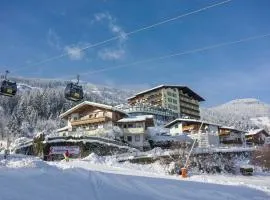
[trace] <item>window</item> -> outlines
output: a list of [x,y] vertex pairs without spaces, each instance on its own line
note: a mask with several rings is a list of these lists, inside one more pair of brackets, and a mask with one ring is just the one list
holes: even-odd
[[132,142],[132,136],[127,136],[127,140],[128,142]]
[[77,120],[78,120],[78,117],[75,117],[72,119]]
[[138,142],[140,141],[140,135],[135,135],[135,141]]
[[137,123],[136,126],[137,128],[141,128],[142,126],[142,124],[141,123]]
[[177,125],[176,123],[175,128],[178,128],[178,124]]
[[128,128],[133,128],[133,124],[128,124]]
[[127,125],[125,124],[124,123],[123,128],[127,128]]

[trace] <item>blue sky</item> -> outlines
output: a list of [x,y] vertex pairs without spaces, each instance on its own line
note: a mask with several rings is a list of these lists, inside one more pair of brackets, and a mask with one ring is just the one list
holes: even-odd
[[[223,0],[172,0],[168,1],[158,0],[130,0],[126,1],[118,0],[78,0],[74,1],[58,0],[50,0],[44,1],[28,0],[24,1],[18,0],[1,0],[0,7],[0,70],[8,69],[16,76],[44,78],[62,78],[69,79],[77,74],[113,67],[151,58],[199,48],[219,43],[233,41],[248,37],[270,33],[270,0],[234,0],[230,2],[133,35],[124,36],[129,32],[148,25],[220,2]],[[189,86],[206,99],[204,106],[213,106],[237,98],[257,98],[270,104],[270,37],[259,39],[168,59],[151,62],[82,76],[83,80],[97,84],[110,85],[117,87],[137,89],[143,89],[161,84],[177,84]],[[115,36],[121,36],[118,40],[81,52],[77,49],[100,42]],[[36,63],[61,54],[68,54],[61,58],[39,64]]]

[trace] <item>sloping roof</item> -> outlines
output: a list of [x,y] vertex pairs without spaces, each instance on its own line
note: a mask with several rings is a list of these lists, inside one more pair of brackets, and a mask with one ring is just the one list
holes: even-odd
[[245,134],[246,136],[255,135],[261,132],[262,131],[264,131],[269,137],[269,134],[263,129],[255,129],[253,130],[252,130]]
[[151,115],[140,115],[142,116],[137,116],[126,118],[121,119],[116,122],[119,122],[121,123],[126,122],[133,122],[146,121],[146,119],[153,119],[153,116]]
[[123,111],[112,106],[98,103],[87,101],[85,101],[75,106],[63,113],[58,117],[63,118],[72,113],[76,110],[86,105],[97,107],[113,111],[119,112],[124,114],[127,115],[127,113]]
[[220,127],[221,125],[210,122],[200,120],[194,119],[192,119],[178,118],[170,122],[163,127],[168,128],[178,122],[190,122],[201,123],[209,125],[213,125],[218,126]]
[[199,101],[205,101],[205,99],[204,99],[188,87],[187,86],[179,85],[160,85],[158,86],[157,86],[153,88],[146,90],[140,92],[131,97],[127,98],[129,99],[127,100],[132,99],[140,95],[157,90],[163,88],[177,88],[183,90],[184,93],[187,93],[194,98]]

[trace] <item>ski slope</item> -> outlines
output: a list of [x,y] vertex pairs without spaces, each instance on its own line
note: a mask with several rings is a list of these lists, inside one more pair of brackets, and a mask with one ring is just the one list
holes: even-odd
[[[93,158],[82,160],[75,160],[68,163],[62,162],[52,162],[48,163],[32,157],[18,156],[13,156],[6,161],[0,158],[0,200],[57,200],[61,199],[68,200],[78,200],[82,199],[105,200],[109,199],[126,200],[135,200],[140,199],[155,200],[159,199],[166,200],[179,200],[184,199],[193,200],[197,199],[204,200],[223,200],[228,199],[243,200],[250,199],[263,200],[270,199],[270,187],[263,189],[259,187],[255,189],[244,184],[240,185],[242,177],[239,176],[237,181],[228,176],[227,180],[231,179],[238,182],[239,184],[232,184],[225,181],[217,183],[221,176],[205,176],[209,179],[199,182],[200,176],[194,176],[184,180],[175,176],[168,176],[163,173],[161,169],[155,171],[154,169],[159,168],[158,165],[152,167],[126,163],[122,164],[107,161],[103,159]],[[257,180],[257,186],[269,183],[269,176],[266,175],[261,177],[251,177]]]

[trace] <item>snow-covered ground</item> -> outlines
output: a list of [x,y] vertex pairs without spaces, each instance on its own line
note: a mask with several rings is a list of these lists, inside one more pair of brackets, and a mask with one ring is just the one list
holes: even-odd
[[270,131],[270,117],[258,117],[256,118],[251,118],[251,121],[260,127],[268,127]]
[[76,159],[69,162],[45,162],[33,157],[19,156],[13,156],[4,161],[0,154],[0,200],[34,200],[75,199],[90,199],[97,200],[118,199],[116,200],[127,199],[131,200],[143,199],[152,200],[157,199],[168,200],[173,199],[177,200],[186,199],[193,200],[197,199],[218,200],[232,199],[239,200],[245,200],[250,199],[263,200],[270,199],[270,174],[260,174],[250,177],[226,175],[194,175],[186,179],[176,176],[170,176],[165,173],[166,169],[157,163],[150,165],[142,165],[126,163],[117,163],[113,158],[105,157],[99,157],[93,154],[82,160]]

